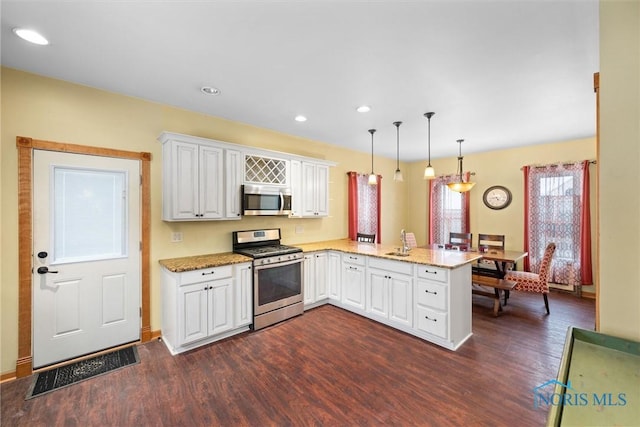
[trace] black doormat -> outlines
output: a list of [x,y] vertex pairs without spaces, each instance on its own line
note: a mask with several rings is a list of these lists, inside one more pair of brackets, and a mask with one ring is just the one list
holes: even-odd
[[25,400],[68,386],[93,377],[97,376],[131,365],[139,363],[139,358],[136,346],[132,346],[84,360],[65,366],[38,373],[26,396]]

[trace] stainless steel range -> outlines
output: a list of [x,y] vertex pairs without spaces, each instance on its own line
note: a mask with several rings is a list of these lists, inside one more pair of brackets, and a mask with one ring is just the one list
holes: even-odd
[[253,258],[254,320],[252,328],[257,330],[303,313],[303,254],[300,248],[280,244],[280,229],[233,231],[233,251]]

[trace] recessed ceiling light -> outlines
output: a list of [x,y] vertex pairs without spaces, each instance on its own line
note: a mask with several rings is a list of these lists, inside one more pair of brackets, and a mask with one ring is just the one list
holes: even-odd
[[363,106],[359,106],[357,109],[358,112],[363,113],[369,112],[371,108],[370,107],[366,105],[361,105]]
[[307,118],[305,116],[301,115],[297,115],[295,118],[295,120],[299,122],[303,122],[307,121]]
[[205,86],[201,88],[201,92],[202,92],[209,95],[218,95],[222,92],[217,88],[208,86]]
[[39,33],[33,30],[22,28],[14,28],[13,31],[17,36],[29,42],[39,45],[48,45],[49,41]]

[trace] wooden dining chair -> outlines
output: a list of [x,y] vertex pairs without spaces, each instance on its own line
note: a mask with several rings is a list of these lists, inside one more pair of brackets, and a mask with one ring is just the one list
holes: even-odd
[[483,234],[478,234],[478,249],[486,246],[489,250],[493,249],[497,249],[504,250],[505,248],[505,235]]
[[549,288],[548,283],[548,278],[552,261],[552,258],[556,247],[555,243],[549,243],[545,250],[542,261],[540,266],[539,273],[526,272],[522,271],[508,271],[505,276],[505,280],[516,282],[516,286],[512,289],[515,291],[522,291],[540,293],[543,295],[545,306],[547,314],[550,314],[548,299]]
[[357,236],[357,241],[360,242],[375,243],[375,234],[371,234],[359,233],[358,231]]
[[472,239],[473,233],[466,233],[450,232],[449,243],[455,245],[467,245],[468,249],[472,247]]

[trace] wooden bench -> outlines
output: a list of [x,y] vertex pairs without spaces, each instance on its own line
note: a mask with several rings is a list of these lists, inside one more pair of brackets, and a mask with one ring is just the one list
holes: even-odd
[[[500,291],[510,291],[515,287],[516,282],[495,277],[476,274],[472,274],[472,294],[480,295],[492,298],[494,299],[494,316],[498,317],[498,312],[503,310],[500,301]],[[492,288],[493,292],[490,291],[482,287]]]

